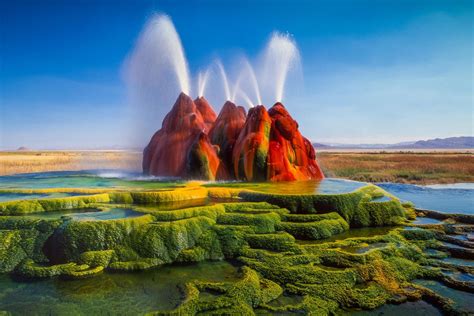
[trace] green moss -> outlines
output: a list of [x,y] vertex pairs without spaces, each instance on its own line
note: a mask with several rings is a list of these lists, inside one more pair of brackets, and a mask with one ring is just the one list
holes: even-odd
[[73,271],[79,271],[83,270],[88,269],[88,265],[78,265],[75,263],[70,263],[55,265],[39,265],[32,260],[26,259],[16,270],[17,273],[25,277],[32,278],[45,278],[62,275],[62,274],[71,275]]
[[78,260],[80,255],[85,252],[100,250],[109,250],[118,247],[131,244],[131,234],[146,224],[153,221],[152,215],[144,215],[144,216],[126,219],[99,221],[69,221],[64,223],[61,229],[57,230],[48,245],[49,249],[56,249],[55,254],[57,261]]
[[295,249],[295,244],[294,246],[295,239],[291,234],[286,233],[280,232],[282,233],[268,234],[246,234],[245,239],[248,243],[250,247],[255,248],[266,249],[276,251],[290,251]]
[[108,267],[110,263],[116,256],[116,254],[114,250],[102,250],[100,251],[90,251],[82,253],[79,258],[79,263],[88,265],[91,267],[96,267],[100,266],[104,267]]
[[27,253],[24,250],[21,245],[21,241],[22,237],[20,231],[8,231],[0,230],[0,273],[10,272],[23,260],[27,257]]
[[163,264],[164,262],[162,260],[155,258],[143,258],[139,260],[130,261],[122,262],[124,261],[119,261],[113,262],[109,265],[109,269],[117,271],[136,271],[149,269]]
[[200,216],[204,216],[214,220],[216,220],[219,214],[224,214],[225,212],[224,206],[217,204],[217,205],[198,207],[189,208],[167,211],[152,211],[150,210],[137,208],[137,210],[150,213],[155,217],[157,221],[172,221]]
[[343,232],[349,229],[349,226],[345,220],[338,216],[338,219],[324,219],[319,221],[311,222],[282,222],[278,225],[278,229],[282,230],[287,232],[298,239],[313,240],[328,238],[332,236]]
[[259,214],[236,214],[228,213],[219,215],[217,219],[217,223],[227,225],[244,225],[251,226],[258,233],[270,233],[275,231],[275,225],[280,222],[280,217],[277,213],[269,212],[271,213]]
[[37,199],[13,201],[4,202],[0,202],[0,215],[19,215],[31,213],[60,210],[69,209],[87,208],[92,203],[106,203],[110,202],[109,194],[104,193],[103,194],[99,194],[84,196],[77,196],[58,198],[53,198]]

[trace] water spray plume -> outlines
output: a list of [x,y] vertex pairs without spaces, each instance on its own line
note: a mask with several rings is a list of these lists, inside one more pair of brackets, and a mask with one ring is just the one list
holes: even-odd
[[209,69],[207,69],[204,73],[204,74],[201,72],[199,72],[198,77],[198,97],[203,97],[204,95],[204,93],[208,79],[209,75]]
[[236,97],[237,93],[240,89],[240,83],[242,79],[242,73],[240,73],[234,85],[233,93],[232,94],[232,98],[230,100],[233,102],[235,102]]
[[289,71],[295,64],[299,63],[300,58],[298,49],[293,39],[287,34],[283,34],[276,32],[272,35],[265,52],[265,66],[264,64],[265,81],[273,80],[275,85],[275,89],[274,93],[275,101],[280,102],[282,101],[286,79]]
[[[174,74],[178,83],[180,91],[190,95],[190,83],[188,66],[179,36],[171,20],[167,15],[157,15],[153,16],[147,24],[138,41],[129,62],[129,77],[134,84],[152,88],[151,85],[163,85],[161,78],[166,77],[169,72]],[[155,87],[159,89],[165,87]]]
[[246,93],[244,92],[240,89],[236,89],[236,91],[244,100],[247,104],[248,107],[251,108],[253,107],[253,103],[252,102]]
[[231,95],[230,91],[229,84],[225,70],[225,69],[221,61],[217,59],[216,63],[219,69],[223,81],[224,91],[225,89],[226,100],[231,100]]
[[244,62],[249,73],[256,96],[257,100],[257,104],[261,105],[262,103],[258,82],[253,68],[249,61],[246,59],[244,59]]

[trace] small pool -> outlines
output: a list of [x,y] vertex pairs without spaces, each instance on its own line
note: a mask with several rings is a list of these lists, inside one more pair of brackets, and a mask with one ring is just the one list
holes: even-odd
[[362,187],[367,185],[367,183],[341,179],[329,178],[318,181],[314,180],[308,181],[280,182],[262,182],[258,183],[240,182],[227,182],[209,183],[208,186],[212,186],[242,188],[268,193],[285,194],[339,194],[352,192]]
[[72,196],[83,195],[85,194],[67,193],[60,193],[54,192],[56,193],[41,194],[37,194],[15,193],[0,193],[0,202],[10,201],[17,200],[37,199],[42,198],[59,198]]
[[405,184],[389,183],[378,183],[377,185],[404,201],[409,201],[414,203],[417,208],[440,211],[446,213],[458,213],[474,215],[474,188],[471,186],[438,185],[434,187],[432,186],[429,187]]
[[415,280],[413,283],[423,286],[432,290],[441,296],[449,298],[453,300],[457,308],[460,308],[470,312],[474,312],[474,295],[471,293],[453,289],[446,286],[437,281],[429,280]]
[[396,316],[400,315],[421,316],[434,315],[432,316],[442,315],[441,311],[432,305],[424,301],[421,300],[413,302],[406,302],[398,305],[390,304],[386,304],[380,307],[370,311],[354,311],[343,315],[381,315],[391,315]]
[[65,216],[72,218],[73,220],[84,221],[114,220],[115,219],[132,218],[144,215],[146,214],[135,211],[131,209],[123,208],[111,208],[107,210],[103,211],[93,208],[86,208],[84,209],[77,209],[57,211],[46,212],[36,213],[32,213],[25,216],[44,219],[59,219]]
[[435,219],[427,217],[425,217],[417,216],[416,220],[410,223],[413,223],[411,224],[424,225],[429,225],[438,224],[442,224],[442,221]]
[[181,185],[182,181],[175,179],[147,176],[137,173],[115,171],[111,172],[106,170],[86,170],[84,171],[68,171],[48,172],[0,176],[0,188],[19,188],[32,189],[55,188],[130,188],[155,189],[176,187]]
[[380,196],[382,197],[377,197],[371,200],[371,202],[388,202],[392,200],[390,197],[386,196]]
[[193,280],[220,282],[227,281],[235,281],[239,278],[237,267],[226,261],[206,262],[189,265],[172,265],[144,271],[131,273],[104,273],[93,278],[78,280],[64,280],[56,278],[25,282],[20,282],[7,275],[0,275],[0,310],[9,312],[15,315],[29,315],[33,313],[39,315],[140,315],[160,309],[165,310],[174,308],[181,302],[182,296],[178,286]]

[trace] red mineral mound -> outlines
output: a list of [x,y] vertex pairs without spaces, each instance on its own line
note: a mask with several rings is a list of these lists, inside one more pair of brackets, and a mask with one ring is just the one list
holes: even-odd
[[263,105],[259,105],[250,109],[244,126],[234,146],[233,153],[233,166],[235,175],[237,179],[252,181],[262,181],[267,180],[267,159],[269,144],[270,129],[272,121],[267,111]]
[[144,151],[143,166],[144,173],[154,175],[213,180],[236,179],[250,181],[282,181],[320,179],[324,177],[315,159],[315,151],[310,142],[302,136],[298,129],[298,125],[281,103],[277,103],[267,112],[264,106],[260,105],[250,109],[246,117],[245,109],[229,101],[225,103],[217,118],[213,109],[203,97],[193,100],[181,92],[173,107],[163,121],[162,128],[154,134]]
[[[163,120],[162,127],[159,131],[155,133],[144,151],[143,166],[144,172],[153,175],[179,177],[189,177],[188,171],[193,167],[189,165],[188,157],[193,147],[194,154],[198,153],[209,152],[209,146],[204,145],[208,137],[202,139],[201,133],[207,131],[207,121],[212,116],[208,113],[215,114],[207,102],[200,102],[200,107],[206,115],[204,117],[192,99],[185,94],[181,92],[173,107]],[[213,159],[209,159],[209,164],[213,166]],[[201,176],[205,179],[205,174]],[[212,153],[216,156],[216,152]],[[213,174],[210,170],[209,174]],[[201,177],[197,176],[194,172],[194,176]]]
[[232,154],[235,143],[245,123],[246,117],[245,109],[240,106],[236,106],[233,102],[227,101],[221,110],[214,124],[209,133],[209,136],[211,143],[219,147],[219,156],[222,162],[221,168],[224,169],[229,176],[234,174],[232,166]]
[[201,114],[203,118],[206,125],[206,132],[208,133],[212,127],[216,118],[216,114],[213,109],[208,102],[204,97],[199,97],[194,100],[194,102],[197,108]]
[[322,179],[324,176],[315,159],[315,152],[314,148],[308,140],[302,136],[298,129],[298,123],[293,119],[284,106],[280,103],[276,103],[268,112],[272,121],[270,136],[269,152],[267,162],[268,167],[267,172],[267,179],[273,181],[286,181],[297,180]]

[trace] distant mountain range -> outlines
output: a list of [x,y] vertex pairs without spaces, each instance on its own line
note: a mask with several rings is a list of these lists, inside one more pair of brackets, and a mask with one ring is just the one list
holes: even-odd
[[409,142],[403,142],[392,144],[354,144],[322,143],[313,143],[314,147],[322,149],[474,149],[474,137],[466,136],[459,137],[439,138],[434,139]]

